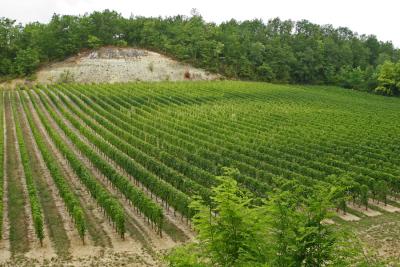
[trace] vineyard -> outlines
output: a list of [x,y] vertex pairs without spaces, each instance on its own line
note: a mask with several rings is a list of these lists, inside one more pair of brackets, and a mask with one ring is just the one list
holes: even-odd
[[211,187],[220,183],[215,176],[221,175],[224,167],[235,167],[241,172],[235,178],[239,184],[261,198],[266,198],[271,190],[285,186],[288,181],[296,181],[310,190],[316,185],[344,187],[342,196],[338,197],[336,215],[331,223],[367,226],[379,223],[379,218],[399,221],[400,203],[400,100],[330,87],[310,87],[222,81],[217,82],[142,83],[85,85],[79,84],[36,85],[36,87],[2,91],[0,125],[3,131],[0,140],[1,193],[0,197],[1,249],[3,262],[22,254],[33,260],[98,255],[101,261],[108,252],[114,253],[113,264],[117,264],[115,254],[121,255],[121,264],[136,262],[137,266],[156,266],[158,253],[193,239],[195,235],[189,222],[194,213],[189,204],[194,196],[200,196],[211,205]]

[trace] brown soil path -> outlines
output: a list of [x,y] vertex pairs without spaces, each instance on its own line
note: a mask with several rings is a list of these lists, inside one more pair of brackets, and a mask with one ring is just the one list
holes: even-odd
[[344,213],[343,211],[340,211],[336,213],[338,217],[342,219],[342,220],[349,221],[359,221],[360,219],[359,217],[352,214],[348,212]]
[[9,236],[10,230],[10,226],[8,216],[8,184],[7,173],[5,169],[7,158],[6,160],[7,151],[6,138],[7,134],[7,130],[5,124],[6,120],[5,119],[5,113],[4,108],[5,110],[4,102],[4,90],[0,97],[3,97],[3,106],[1,107],[3,110],[3,132],[4,144],[3,153],[4,151],[3,164],[4,168],[3,173],[3,200],[2,198],[3,204],[3,212],[2,233],[2,237],[0,241],[0,264],[6,261],[11,257]]
[[347,204],[349,208],[361,213],[369,217],[373,217],[381,215],[382,213],[376,210],[370,208],[366,209],[366,208],[362,206],[358,206],[357,204],[349,203]]
[[373,201],[371,198],[369,201],[369,205],[371,206],[375,206],[387,212],[393,213],[396,212],[400,212],[400,208],[393,206],[389,204],[386,204],[386,206],[383,202],[377,201]]

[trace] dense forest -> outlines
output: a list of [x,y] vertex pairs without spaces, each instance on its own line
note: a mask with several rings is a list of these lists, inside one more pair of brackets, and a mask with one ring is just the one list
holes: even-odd
[[260,20],[238,21],[232,20],[219,24],[206,22],[195,10],[190,17],[182,16],[150,18],[134,16],[126,19],[116,12],[106,10],[80,16],[54,15],[49,23],[45,24],[36,22],[22,25],[11,19],[0,18],[0,76],[2,80],[23,76],[31,75],[40,65],[50,61],[61,60],[84,49],[91,49],[106,45],[133,46],[154,50],[213,72],[218,72],[229,78],[285,83],[316,84],[331,84],[361,90],[365,90],[387,95],[398,95],[400,91],[400,50],[394,47],[392,43],[379,41],[374,35],[359,35],[345,27],[335,28],[331,25],[318,25],[305,20],[297,21],[273,19],[265,23]]

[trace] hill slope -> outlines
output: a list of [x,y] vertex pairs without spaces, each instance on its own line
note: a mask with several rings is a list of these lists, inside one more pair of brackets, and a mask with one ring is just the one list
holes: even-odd
[[[26,226],[33,227],[29,212],[23,173],[29,169],[18,162],[23,150],[16,150],[15,145],[26,143],[28,158],[32,166],[45,166],[33,171],[45,217],[58,218],[58,232],[46,231],[54,228],[55,219],[44,221],[46,253],[39,257],[43,260],[66,254],[74,259],[85,258],[88,262],[109,259],[112,266],[158,266],[158,260],[154,255],[192,239],[194,234],[185,220],[192,215],[188,205],[193,194],[207,199],[211,193],[210,188],[217,185],[222,166],[236,167],[241,173],[236,178],[239,184],[261,198],[273,188],[283,188],[290,179],[311,190],[316,185],[331,187],[346,185],[345,197],[353,197],[358,205],[348,205],[346,214],[339,212],[331,223],[350,226],[368,246],[369,251],[389,260],[400,258],[399,244],[386,239],[388,232],[396,242],[400,234],[400,200],[399,136],[400,132],[400,99],[383,97],[331,87],[292,86],[258,83],[225,81],[219,82],[135,83],[117,84],[72,84],[39,86],[32,89],[5,91],[0,101],[0,106],[4,113],[4,165],[4,208],[3,239],[0,243],[1,263],[11,258],[7,255],[23,255],[34,260],[41,250],[32,232]],[[64,195],[75,196],[74,205],[83,210],[87,229],[84,246],[68,214],[67,204],[72,200]],[[120,262],[130,257],[141,259],[145,263]],[[359,189],[362,185],[367,186],[366,203]],[[14,200],[25,196],[26,201],[16,206]],[[15,135],[13,130],[19,127],[23,134]],[[116,231],[125,231],[125,240]],[[25,240],[30,247],[19,247]],[[19,210],[18,216],[6,216]],[[68,192],[62,195],[57,194],[57,190]],[[63,232],[65,242],[59,242]]]
[[79,54],[61,62],[51,64],[38,71],[37,76],[37,81],[41,83],[50,83],[60,80],[60,76],[65,76],[67,75],[77,82],[91,83],[92,82],[110,82],[149,81],[164,81],[168,80],[172,81],[189,80],[210,80],[219,79],[218,75],[211,74],[201,69],[195,68],[187,64],[183,64],[179,62],[155,52],[133,48],[104,47],[97,50],[87,51]]

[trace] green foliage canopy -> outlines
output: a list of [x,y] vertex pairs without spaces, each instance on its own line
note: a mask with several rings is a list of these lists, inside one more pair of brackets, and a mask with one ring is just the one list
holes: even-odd
[[167,256],[167,260],[170,266],[344,266],[359,256],[358,251],[348,243],[351,238],[342,231],[324,222],[330,215],[329,211],[336,189],[317,186],[307,197],[303,196],[304,187],[297,183],[290,181],[284,186],[287,190],[272,192],[269,199],[264,201],[262,205],[256,205],[258,201],[248,192],[240,188],[233,177],[240,175],[236,169],[224,168],[224,176],[217,177],[220,184],[213,188],[213,207],[211,208],[199,198],[195,199],[190,206],[197,212],[193,218],[193,222],[197,235],[198,242],[177,249]]
[[[274,82],[342,85],[349,88],[373,90],[377,87],[374,73],[377,67],[387,61],[396,63],[400,57],[400,51],[390,42],[381,42],[374,36],[359,35],[346,28],[335,28],[330,25],[318,25],[305,20],[298,21],[284,20],[277,18],[264,22],[260,20],[248,20],[241,22],[232,19],[219,25],[206,22],[197,11],[189,17],[179,15],[172,17],[158,18],[135,17],[125,18],[115,11],[106,10],[82,16],[54,15],[49,24],[31,23],[23,26],[8,18],[0,18],[0,75],[9,77],[29,75],[42,63],[65,58],[87,48],[95,49],[102,45],[135,46],[154,50],[170,55],[177,59],[211,71],[220,73],[230,78]],[[382,77],[379,87],[375,91],[382,94],[396,94],[394,90],[387,83],[385,74],[390,66],[381,66],[380,73]]]

